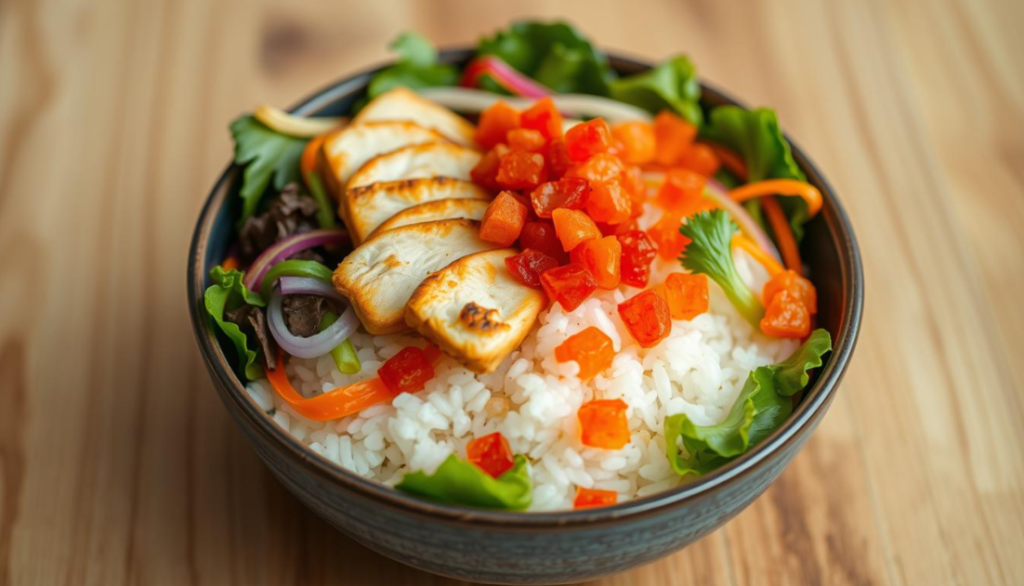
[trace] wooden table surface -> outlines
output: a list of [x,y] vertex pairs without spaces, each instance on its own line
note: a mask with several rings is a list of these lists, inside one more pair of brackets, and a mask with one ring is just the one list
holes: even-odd
[[776,106],[784,126],[829,176],[854,221],[864,258],[868,302],[858,351],[830,413],[802,453],[766,494],[735,520],[682,553],[601,584],[1024,584],[1024,192],[1024,4],[1017,0],[706,2],[517,2],[451,1],[293,2],[282,0],[0,0],[0,442],[0,584],[447,584],[373,554],[331,530],[274,482],[229,420],[201,366],[186,313],[184,276],[187,244],[201,201],[231,154],[227,122],[264,101],[286,106],[319,86],[386,57],[386,43],[403,29],[419,29],[441,44],[464,44],[518,16],[569,17],[604,46],[651,59],[686,50],[707,79],[752,103]]

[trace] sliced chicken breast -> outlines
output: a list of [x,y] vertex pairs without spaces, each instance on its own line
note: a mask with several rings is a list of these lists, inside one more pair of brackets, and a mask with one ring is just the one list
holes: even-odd
[[530,331],[545,303],[544,294],[516,281],[507,270],[504,259],[517,253],[515,249],[497,249],[466,256],[426,278],[412,294],[405,311],[405,320],[408,325],[474,371],[480,373],[492,372],[519,345]]
[[427,99],[404,87],[400,87],[382,94],[374,99],[359,112],[354,119],[355,123],[386,120],[405,120],[414,122],[421,126],[434,129],[452,141],[468,147],[475,147],[475,128],[470,122],[447,108]]
[[401,332],[409,329],[404,320],[405,305],[424,278],[462,257],[496,247],[478,238],[479,223],[468,220],[446,220],[405,226],[382,233],[361,244],[339,264],[333,275],[334,288],[349,300],[366,330],[372,334],[379,335]]
[[358,244],[370,236],[378,226],[404,210],[421,204],[438,200],[457,198],[462,199],[490,199],[489,192],[470,182],[446,177],[427,178],[381,182],[354,188],[346,192],[342,202],[343,214],[354,242]]
[[432,142],[447,142],[443,136],[435,131],[407,121],[381,121],[353,124],[332,132],[326,136],[320,150],[320,158],[321,168],[325,171],[328,187],[336,199],[340,199],[341,193],[353,174],[369,160],[379,155],[407,146]]
[[475,151],[452,143],[428,143],[404,147],[375,157],[367,162],[350,177],[346,190],[379,182],[444,176],[470,181],[470,171],[479,162],[481,155]]
[[403,226],[431,221],[450,219],[465,219],[481,221],[490,202],[490,199],[441,199],[412,207],[404,210],[394,215],[375,230],[374,235],[381,232]]

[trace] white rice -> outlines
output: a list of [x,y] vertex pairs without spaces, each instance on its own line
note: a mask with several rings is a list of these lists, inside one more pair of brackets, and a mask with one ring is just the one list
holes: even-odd
[[[690,321],[674,321],[670,336],[651,349],[639,348],[619,319],[617,304],[640,291],[630,287],[598,292],[571,313],[556,304],[542,313],[533,333],[492,373],[478,376],[447,356],[436,365],[436,375],[420,393],[398,395],[391,405],[376,405],[352,416],[326,423],[307,420],[278,398],[265,379],[248,383],[247,392],[280,425],[312,450],[358,475],[394,486],[407,471],[422,470],[431,473],[452,452],[464,457],[468,441],[499,430],[515,453],[529,455],[534,489],[532,511],[571,508],[577,486],[616,491],[622,501],[668,489],[680,483],[665,457],[664,418],[684,412],[697,424],[713,424],[723,420],[752,369],[784,359],[796,348],[796,341],[769,339],[753,329],[730,304],[720,289],[711,283],[711,311]],[[307,360],[291,359],[286,369],[297,391],[307,397],[374,376],[381,363],[407,345],[422,345],[422,340],[410,335],[371,336],[360,332],[351,338],[364,368],[352,376],[339,374],[330,356]],[[629,406],[627,413],[632,439],[626,447],[614,451],[585,447],[579,442],[577,409],[588,400],[622,398]],[[577,363],[556,363],[553,350],[568,337],[592,325],[612,337],[617,353],[611,368],[584,385],[576,378]],[[741,275],[758,292],[767,278],[760,266],[740,253],[735,261]],[[654,261],[651,284],[660,283],[669,272],[681,270],[678,264]]]

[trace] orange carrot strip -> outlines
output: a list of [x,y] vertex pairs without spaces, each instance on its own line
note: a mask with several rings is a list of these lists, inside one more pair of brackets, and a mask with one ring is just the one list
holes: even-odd
[[240,266],[239,260],[233,256],[229,256],[223,260],[220,266],[223,270],[228,271],[238,269]]
[[784,267],[770,255],[765,252],[760,246],[741,233],[737,233],[733,239],[733,245],[745,251],[768,271],[769,275],[774,276],[785,271]]
[[797,245],[788,220],[778,201],[772,196],[767,196],[762,201],[763,207],[774,234],[786,267],[803,276],[803,269]]
[[300,414],[315,421],[326,421],[344,417],[376,404],[391,400],[394,396],[378,377],[366,381],[354,383],[308,399],[301,396],[294,388],[288,379],[285,370],[284,354],[279,350],[276,370],[266,369],[267,379],[279,396]]
[[748,176],[748,171],[744,161],[735,153],[731,150],[721,145],[713,143],[704,143],[711,148],[713,153],[717,156],[724,166],[738,178],[742,181],[746,181]]
[[809,217],[816,215],[822,207],[822,197],[819,190],[806,182],[788,179],[771,179],[741,186],[729,192],[730,198],[738,202],[760,197],[776,195],[793,196],[799,196],[807,203]]
[[308,172],[317,172],[318,167],[317,163],[318,157],[317,153],[327,134],[322,134],[313,138],[309,141],[304,149],[300,159],[300,168],[302,177],[306,177]]

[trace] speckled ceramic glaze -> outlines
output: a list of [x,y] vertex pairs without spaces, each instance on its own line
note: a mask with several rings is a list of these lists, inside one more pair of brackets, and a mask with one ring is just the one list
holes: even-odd
[[[857,245],[849,221],[828,184],[799,148],[793,145],[795,159],[824,197],[823,211],[808,225],[802,250],[819,292],[819,323],[833,334],[834,350],[788,422],[749,453],[710,475],[670,491],[602,509],[553,513],[514,513],[454,507],[425,501],[351,474],[307,449],[274,423],[248,398],[201,305],[208,271],[223,258],[232,235],[232,225],[239,212],[238,197],[229,197],[237,188],[238,171],[230,167],[215,185],[200,215],[193,238],[188,267],[188,300],[198,344],[219,396],[252,446],[280,481],[309,508],[360,543],[395,560],[437,574],[483,582],[521,584],[574,582],[591,579],[647,563],[680,549],[724,524],[757,498],[795,456],[827,411],[852,353],[859,328],[863,298],[862,270]],[[298,114],[344,114],[374,72],[370,71],[350,77],[314,95],[294,109]],[[612,65],[624,75],[646,69],[650,65],[611,56]],[[709,106],[735,102],[716,90],[703,86],[704,100]],[[442,60],[458,63],[468,60],[470,51],[462,50],[443,53]]]

